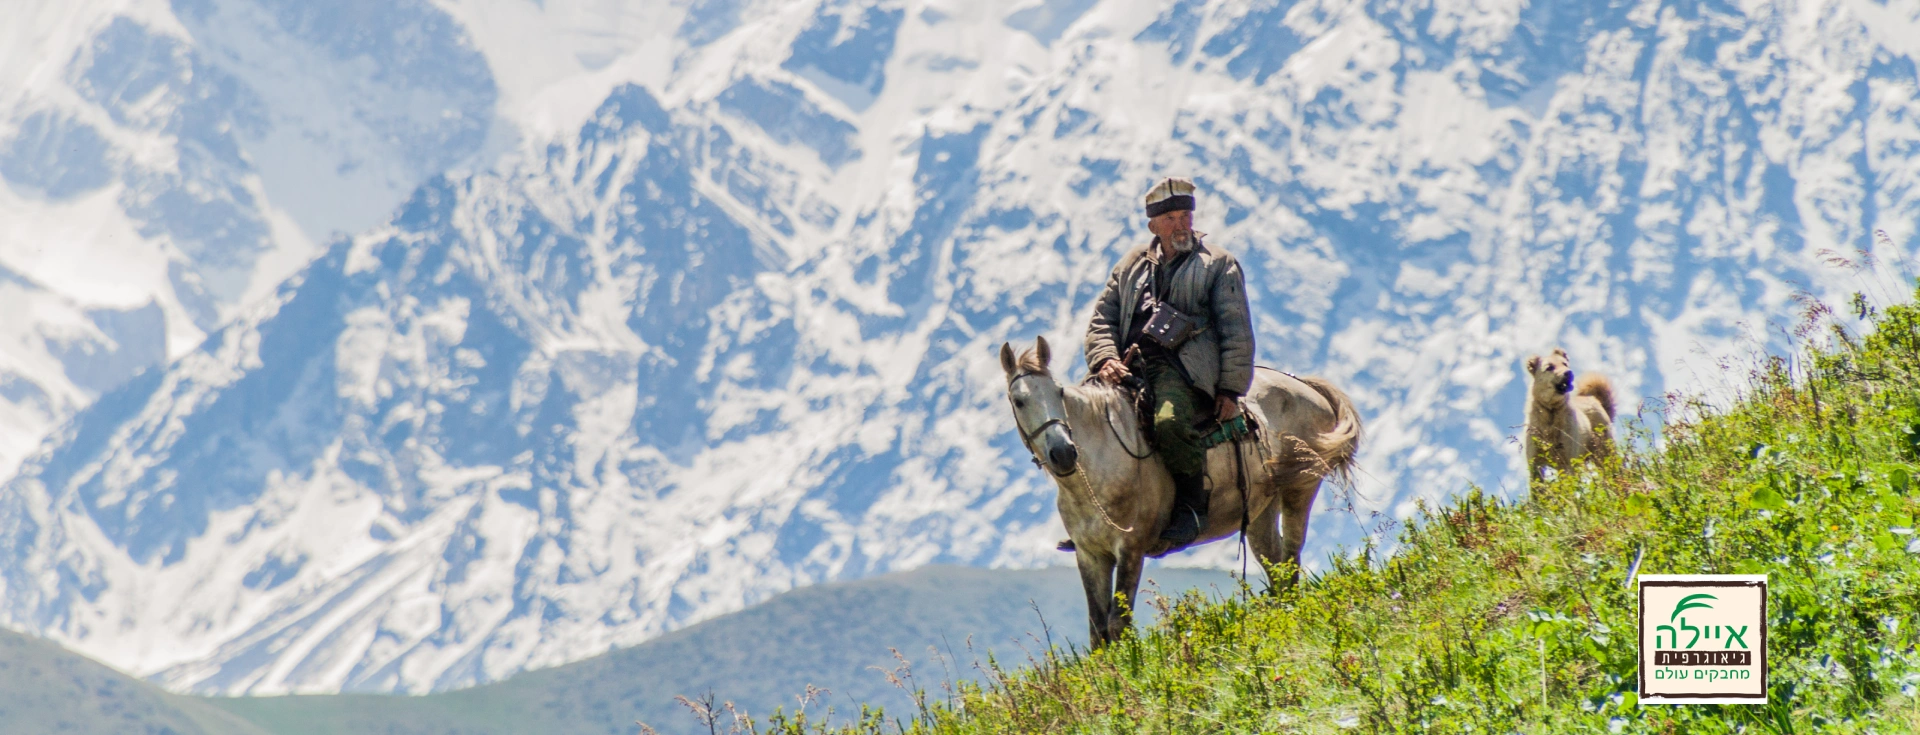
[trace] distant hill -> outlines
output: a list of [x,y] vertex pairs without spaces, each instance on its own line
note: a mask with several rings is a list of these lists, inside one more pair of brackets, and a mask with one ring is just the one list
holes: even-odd
[[[203,698],[169,694],[44,641],[7,632],[0,639],[0,732],[143,733],[178,735],[474,735],[537,733],[548,735],[633,734],[639,720],[668,735],[696,732],[696,721],[673,698],[711,693],[758,717],[780,706],[793,710],[809,685],[829,691],[809,711],[857,712],[861,703],[882,705],[906,717],[912,701],[878,669],[896,669],[895,649],[910,663],[914,682],[939,697],[946,681],[977,677],[990,649],[1004,665],[1018,667],[1044,648],[1047,637],[1060,644],[1084,642],[1084,599],[1072,568],[1013,571],[954,567],[930,567],[854,582],[820,585],[789,592],[760,605],[687,628],[656,640],[566,666],[529,672],[492,685],[425,696],[362,694],[269,697]],[[1154,568],[1146,576],[1162,590],[1234,590],[1234,578],[1215,570]],[[1153,619],[1152,605],[1142,604],[1144,622]]]
[[[950,677],[976,678],[990,648],[1004,665],[1025,666],[1027,650],[1040,651],[1048,634],[1059,644],[1084,642],[1084,599],[1072,568],[1015,571],[936,566],[854,582],[820,585],[789,592],[760,605],[690,627],[651,642],[562,667],[525,673],[496,684],[418,697],[364,694],[204,699],[252,721],[276,735],[483,735],[538,732],[550,735],[633,734],[642,720],[663,734],[706,732],[674,698],[709,693],[759,717],[782,705],[792,711],[809,684],[830,691],[808,711],[858,712],[861,703],[882,705],[905,716],[912,702],[877,669],[895,669],[894,649],[910,662],[914,681],[937,697]],[[1216,570],[1157,568],[1146,574],[1162,590],[1233,590],[1237,582]],[[936,658],[931,646],[948,654],[948,669]],[[1153,618],[1151,606],[1142,604],[1145,621]]]
[[212,706],[204,699],[170,694],[46,641],[0,629],[0,732],[15,734],[59,733],[72,735],[267,735],[264,731]]

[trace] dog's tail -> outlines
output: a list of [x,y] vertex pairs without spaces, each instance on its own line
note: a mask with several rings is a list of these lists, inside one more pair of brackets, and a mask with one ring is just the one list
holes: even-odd
[[1616,417],[1616,411],[1613,387],[1609,379],[1603,375],[1593,374],[1584,374],[1578,380],[1575,387],[1575,394],[1592,397],[1600,403],[1607,416],[1610,420]]
[[1352,474],[1357,467],[1356,456],[1364,432],[1361,420],[1350,398],[1341,390],[1325,379],[1316,377],[1300,377],[1299,380],[1320,393],[1328,402],[1336,417],[1335,425],[1310,441],[1324,465],[1325,476],[1332,478],[1336,483],[1352,487]]

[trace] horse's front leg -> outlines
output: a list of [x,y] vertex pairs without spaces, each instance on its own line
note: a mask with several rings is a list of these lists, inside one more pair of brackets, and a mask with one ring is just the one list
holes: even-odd
[[1087,609],[1089,620],[1089,645],[1098,648],[1109,641],[1109,630],[1113,607],[1113,577],[1115,561],[1112,557],[1097,555],[1083,546],[1077,550],[1076,559],[1087,601]]
[[1109,640],[1117,640],[1132,630],[1132,615],[1144,563],[1144,553],[1139,550],[1124,547],[1118,560],[1113,597],[1108,600],[1115,610],[1109,620],[1110,626],[1108,632]]

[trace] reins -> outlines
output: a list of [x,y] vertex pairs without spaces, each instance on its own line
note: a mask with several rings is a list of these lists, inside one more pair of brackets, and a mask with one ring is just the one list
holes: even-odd
[[1107,405],[1103,411],[1108,427],[1123,450],[1131,457],[1137,460],[1143,460],[1153,456],[1154,448],[1149,445],[1144,453],[1137,453],[1128,445],[1123,433],[1114,422],[1114,412],[1111,405]]
[[[1248,550],[1247,531],[1250,524],[1250,513],[1249,482],[1246,474],[1243,439],[1236,439],[1232,442],[1235,461],[1236,478],[1241,497],[1241,514],[1239,540],[1240,554],[1242,562],[1242,583],[1247,579]],[[1256,438],[1253,443],[1258,447]]]
[[1083,494],[1087,496],[1108,526],[1122,533],[1130,533],[1134,530],[1132,526],[1122,527],[1113,520],[1096,493],[1094,493],[1084,471],[1076,459],[1075,471],[1065,476],[1056,475],[1057,480],[1065,482],[1070,478],[1077,478]]

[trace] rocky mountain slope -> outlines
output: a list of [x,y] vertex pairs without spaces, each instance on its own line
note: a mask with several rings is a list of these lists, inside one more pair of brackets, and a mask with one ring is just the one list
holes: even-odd
[[[1052,491],[1010,435],[994,347],[1040,334],[1073,345],[1111,262],[1144,235],[1136,197],[1160,174],[1192,173],[1203,189],[1199,228],[1243,258],[1265,364],[1332,377],[1356,398],[1372,429],[1354,513],[1326,493],[1308,550],[1318,556],[1471,483],[1516,493],[1524,355],[1565,344],[1579,369],[1612,373],[1629,410],[1770,342],[1802,290],[1838,305],[1852,289],[1882,289],[1915,252],[1918,10],[1869,2],[1299,2],[809,2],[778,5],[718,0],[656,7],[646,32],[609,28],[603,64],[573,75],[524,70],[503,96],[524,113],[525,136],[492,169],[427,181],[389,222],[343,240],[190,353],[111,392],[49,439],[0,494],[5,619],[183,691],[425,691],[478,683],[639,642],[801,585],[939,563],[1015,566],[1055,563]],[[512,59],[509,3],[446,4],[496,70]],[[1192,560],[1230,564],[1235,549],[1220,544]]]
[[0,29],[0,314],[0,441],[0,476],[10,475],[46,432],[141,370],[183,355],[248,303],[264,297],[317,253],[317,242],[378,224],[418,183],[478,153],[494,125],[496,89],[485,60],[456,21],[424,0],[354,1],[319,6],[282,0],[36,0],[9,7],[10,22]]

